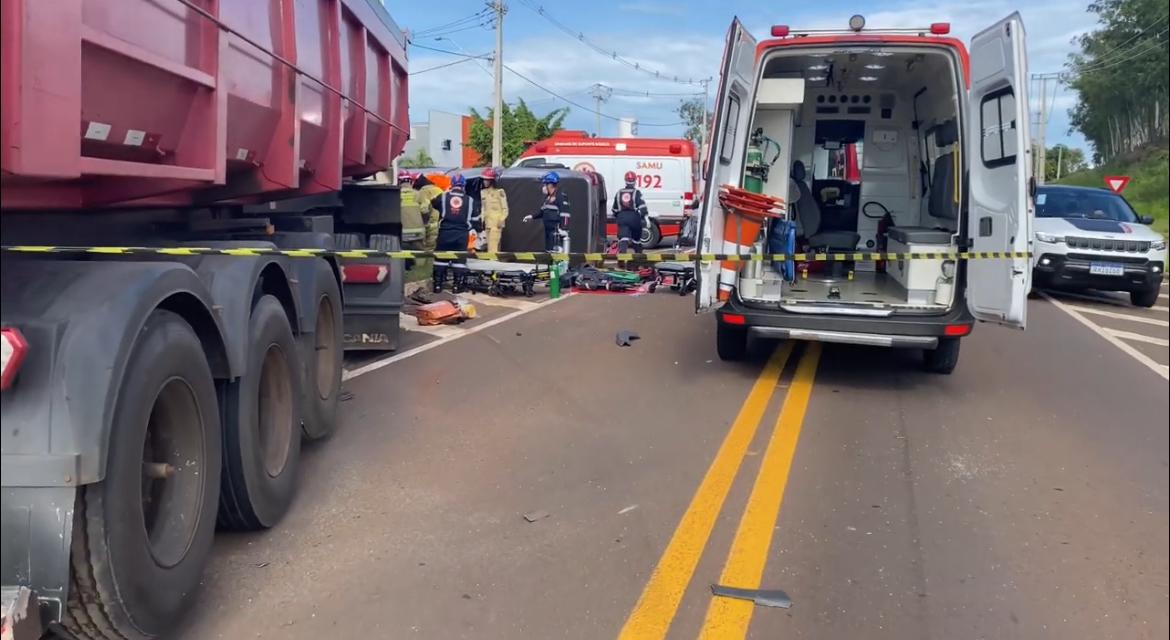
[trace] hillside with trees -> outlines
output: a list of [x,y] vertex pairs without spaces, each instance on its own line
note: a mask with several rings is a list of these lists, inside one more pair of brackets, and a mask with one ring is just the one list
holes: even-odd
[[1150,145],[1165,144],[1170,96],[1170,50],[1167,37],[1170,20],[1170,4],[1165,0],[1097,0],[1088,6],[1089,11],[1099,16],[1099,28],[1078,38],[1079,51],[1070,56],[1067,79],[1070,87],[1079,93],[1080,102],[1070,113],[1072,126],[1082,132],[1094,148],[1096,163],[1107,163]]

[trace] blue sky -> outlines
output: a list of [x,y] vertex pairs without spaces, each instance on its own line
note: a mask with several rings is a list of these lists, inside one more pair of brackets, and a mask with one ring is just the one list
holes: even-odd
[[[679,135],[681,126],[652,126],[676,124],[678,96],[635,96],[633,92],[672,94],[701,91],[701,87],[659,80],[602,55],[553,26],[532,9],[543,5],[547,13],[597,44],[647,68],[684,77],[702,78],[717,74],[725,32],[733,16],[738,15],[757,38],[765,36],[771,24],[780,23],[807,28],[843,27],[851,13],[862,12],[871,27],[925,26],[933,22],[951,22],[953,35],[964,39],[1014,10],[1021,11],[1028,36],[1030,67],[1033,72],[1060,71],[1075,36],[1095,27],[1093,16],[1085,11],[1087,0],[1038,2],[1026,7],[1009,0],[942,0],[929,6],[906,0],[775,2],[728,0],[717,2],[650,0],[594,0],[581,3],[553,2],[546,0],[508,0],[509,11],[505,19],[504,61],[508,66],[585,108],[568,105],[513,74],[505,71],[505,100],[525,99],[538,114],[563,105],[571,107],[567,127],[594,130],[596,119],[589,87],[599,82],[615,88],[615,94],[600,109],[607,117],[634,116],[640,121],[640,135]],[[485,107],[493,100],[490,61],[464,63],[411,76],[411,121],[425,121],[429,109],[466,113],[470,106]],[[470,16],[485,8],[484,0],[448,0],[435,4],[389,0],[386,4],[398,24],[416,33]],[[486,55],[494,49],[494,30],[470,20],[440,39],[419,36],[415,41],[422,46]],[[1067,110],[1075,104],[1075,94],[1062,87],[1055,100],[1048,132],[1049,145],[1061,142],[1082,147],[1086,145],[1079,133],[1069,134]],[[455,61],[457,57],[413,47],[409,66],[412,72]],[[603,117],[602,135],[616,135],[616,121]]]

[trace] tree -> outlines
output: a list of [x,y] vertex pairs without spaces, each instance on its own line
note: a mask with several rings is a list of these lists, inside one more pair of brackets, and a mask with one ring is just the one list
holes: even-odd
[[[503,104],[501,115],[503,144],[501,161],[504,166],[509,166],[522,154],[530,142],[543,139],[562,129],[563,122],[569,112],[568,108],[556,109],[538,118],[521,98],[515,105]],[[492,122],[494,114],[492,108],[487,108],[483,117],[476,109],[470,108],[471,124],[468,144],[480,157],[480,166],[487,166],[492,161]]]
[[[1054,182],[1059,178],[1087,168],[1084,151],[1078,148],[1074,148],[1059,143],[1046,151],[1045,182]],[[1034,149],[1034,158],[1038,156]]]
[[415,154],[411,156],[404,156],[399,162],[399,167],[404,168],[421,168],[434,166],[434,161],[425,149],[419,148]]
[[1106,163],[1148,144],[1164,142],[1167,136],[1167,112],[1170,100],[1170,50],[1166,36],[1166,25],[1170,8],[1166,0],[1092,0],[1087,9],[1098,16],[1099,28],[1074,40],[1081,50],[1071,55],[1068,64],[1068,83],[1079,95],[1080,103],[1069,112],[1072,128],[1079,129],[1093,145],[1096,161]]
[[681,100],[676,111],[680,119],[686,127],[683,137],[692,141],[698,141],[702,133],[703,119],[705,111],[703,98],[694,98]]

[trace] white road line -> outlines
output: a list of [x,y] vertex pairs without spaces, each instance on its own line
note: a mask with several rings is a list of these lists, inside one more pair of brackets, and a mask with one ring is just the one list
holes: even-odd
[[1158,297],[1160,298],[1158,299],[1165,299],[1170,298],[1170,294],[1160,293]]
[[[1064,307],[1079,312],[1146,324],[1165,327],[1170,327],[1170,322],[1166,321],[1126,314],[1118,313],[1087,307],[1070,305],[1061,303]],[[1042,293],[1044,297],[1055,302],[1059,301],[1046,294]]]
[[384,359],[380,360],[349,370],[343,371],[343,381],[347,381],[388,366],[395,363],[420,354],[447,343],[479,332],[498,325],[520,316],[550,305],[574,295],[570,293],[565,293],[560,298],[552,299],[538,306],[518,310],[508,314],[468,328],[455,335],[450,335]]
[[[1103,328],[1097,325],[1080,313],[1081,308],[1075,308],[1051,297],[1043,292],[1039,294],[1057,307],[1128,355],[1147,367],[1165,379],[1170,381],[1170,367],[1160,364],[1123,341],[1111,335]],[[1122,315],[1120,314],[1108,314],[1112,315]]]
[[1096,296],[1087,294],[1068,291],[1061,291],[1057,292],[1048,292],[1060,300],[1069,299],[1076,299],[1114,306],[1128,308],[1133,308],[1129,301],[1125,301],[1114,298],[1107,295]]
[[1166,347],[1170,346],[1170,340],[1109,328],[1104,329],[1112,336],[1125,340],[1134,341]]

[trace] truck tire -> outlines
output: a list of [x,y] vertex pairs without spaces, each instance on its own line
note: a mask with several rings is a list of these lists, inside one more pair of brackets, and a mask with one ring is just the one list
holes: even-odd
[[220,423],[214,382],[203,348],[194,330],[178,314],[158,309],[146,319],[126,364],[113,416],[105,479],[80,490],[74,517],[71,587],[62,625],[75,636],[105,638],[154,638],[169,632],[190,603],[198,587],[213,538],[221,467]]
[[960,347],[960,339],[953,337],[939,338],[939,344],[933,349],[927,349],[923,351],[923,365],[925,370],[929,372],[948,375],[952,373],[958,362]]
[[328,437],[335,430],[337,422],[339,394],[341,385],[343,354],[343,330],[342,301],[339,285],[331,267],[326,261],[318,259],[315,272],[314,292],[317,308],[315,329],[309,344],[311,351],[306,350],[303,355],[305,375],[302,412],[304,436],[311,441]]
[[336,250],[341,250],[362,249],[367,248],[364,234],[350,233],[335,233],[333,236],[334,246]]
[[721,360],[728,361],[739,361],[744,359],[747,353],[747,332],[741,328],[731,327],[719,321],[717,325],[717,353]]
[[285,310],[275,297],[263,294],[254,304],[249,325],[248,363],[245,374],[225,388],[223,407],[223,461],[219,516],[220,527],[233,530],[256,530],[274,526],[286,512],[295,493],[301,440],[301,388],[296,346]]
[[662,239],[661,231],[657,223],[649,218],[643,226],[640,241],[644,250],[656,248],[660,243]]
[[1159,286],[1155,286],[1143,290],[1130,292],[1131,303],[1135,306],[1149,308],[1153,308],[1156,304],[1161,290]]

